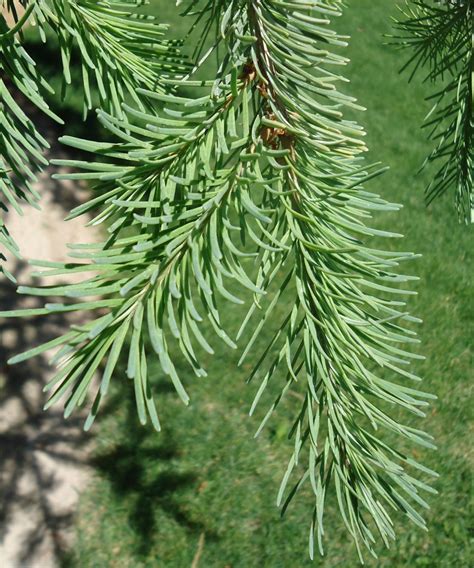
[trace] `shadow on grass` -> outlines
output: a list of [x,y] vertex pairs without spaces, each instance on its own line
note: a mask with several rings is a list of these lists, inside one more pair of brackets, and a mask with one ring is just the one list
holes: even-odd
[[[112,407],[116,405],[118,400],[127,406],[126,417],[121,423],[126,427],[119,437],[119,443],[98,453],[92,460],[92,464],[102,478],[108,481],[113,492],[120,501],[126,503],[129,526],[133,531],[133,546],[136,556],[147,557],[152,549],[158,529],[157,518],[164,515],[180,526],[191,535],[198,536],[204,532],[209,539],[217,538],[206,525],[195,519],[184,508],[181,501],[183,491],[198,491],[199,471],[182,471],[179,467],[180,449],[169,430],[158,434],[149,427],[138,424],[133,397],[127,385],[122,385],[120,396],[115,396],[105,413],[113,412]],[[163,390],[169,390],[167,386],[163,384]]]

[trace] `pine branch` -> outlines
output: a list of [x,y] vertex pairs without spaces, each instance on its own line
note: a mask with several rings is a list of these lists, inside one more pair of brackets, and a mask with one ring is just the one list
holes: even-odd
[[[67,304],[49,304],[29,315],[61,311],[107,310],[86,326],[15,358],[13,362],[23,360],[62,343],[57,360],[62,359],[61,369],[48,387],[55,389],[48,406],[69,392],[65,407],[66,416],[84,400],[93,375],[107,353],[108,362],[86,427],[90,427],[108,387],[111,375],[129,329],[131,333],[127,374],[134,382],[138,413],[143,424],[149,415],[155,428],[159,430],[159,422],[146,377],[147,358],[150,353],[141,327],[147,326],[154,357],[158,355],[163,370],[171,379],[181,399],[187,404],[189,399],[168,352],[168,342],[174,338],[197,377],[207,374],[199,363],[192,341],[209,353],[214,351],[200,331],[199,324],[203,319],[198,310],[199,304],[218,336],[231,347],[236,347],[222,327],[218,296],[238,304],[242,301],[225,287],[224,278],[234,279],[243,287],[261,293],[247,276],[241,260],[250,254],[240,251],[232,234],[241,230],[229,220],[234,216],[244,225],[248,216],[254,216],[257,226],[264,217],[243,188],[253,149],[248,146],[250,128],[247,92],[251,80],[245,77],[239,80],[235,75],[219,98],[207,96],[195,100],[156,93],[147,95],[168,103],[162,114],[147,115],[127,107],[131,115],[151,124],[148,130],[102,113],[102,122],[122,135],[124,142],[116,144],[97,144],[75,139],[64,139],[70,145],[111,157],[128,160],[123,165],[70,162],[59,163],[88,169],[88,173],[72,174],[73,178],[100,180],[100,196],[73,212],[74,216],[100,204],[102,208],[94,223],[108,221],[110,237],[103,245],[81,246],[70,255],[91,262],[72,264],[41,264],[53,267],[49,274],[98,271],[97,275],[78,284],[45,288],[19,288],[20,293],[46,294],[78,298],[85,296],[102,297],[98,300]],[[232,140],[225,141],[222,129],[231,122],[233,130]],[[23,316],[24,312],[4,314]],[[121,237],[132,232],[133,237]]]
[[[64,77],[63,92],[71,83],[70,61],[75,47],[80,54],[84,100],[84,117],[93,106],[92,81],[96,81],[100,106],[123,119],[122,103],[131,98],[142,110],[150,106],[146,95],[137,96],[137,88],[145,87],[164,93],[168,88],[160,83],[165,76],[177,77],[187,68],[178,52],[178,44],[163,38],[166,27],[155,22],[153,18],[141,16],[137,10],[143,2],[139,0],[109,0],[102,2],[87,0],[34,0],[21,2],[22,12],[17,11],[18,3],[8,0],[5,7],[5,14],[10,13],[12,24],[8,25],[4,14],[0,15],[0,115],[1,121],[0,144],[1,155],[0,170],[0,188],[5,200],[1,205],[4,210],[10,205],[21,215],[21,201],[37,206],[40,197],[33,187],[37,174],[48,163],[43,153],[49,146],[32,121],[15,101],[11,88],[17,89],[38,109],[57,122],[62,123],[61,119],[50,110],[43,96],[52,91],[46,80],[37,73],[35,62],[22,45],[24,26],[33,24],[45,42],[49,32],[57,34]],[[18,256],[19,252],[2,221],[0,232],[0,262],[8,253]],[[1,266],[1,271],[14,280]]]
[[[15,96],[11,92],[12,87],[19,92],[42,112],[57,122],[63,122],[50,110],[43,97],[44,92],[50,89],[46,81],[38,75],[34,62],[18,40],[18,36],[31,14],[31,9],[25,11],[22,17],[17,16],[17,23],[9,27],[4,16],[0,14],[0,193],[5,201],[0,202],[1,209],[7,210],[7,204],[15,209],[18,214],[22,214],[21,201],[37,206],[39,195],[33,187],[37,174],[47,162],[42,153],[49,145],[30,119],[15,100]],[[0,262],[6,259],[5,254],[9,253],[15,256],[19,256],[18,248],[11,238],[2,219],[0,231]],[[0,270],[14,282],[13,276],[0,265]]]
[[396,38],[402,47],[413,49],[414,53],[404,67],[412,66],[411,78],[421,68],[428,68],[426,79],[436,84],[441,84],[441,88],[427,99],[434,102],[431,110],[426,117],[424,127],[429,129],[429,138],[435,142],[436,146],[426,160],[424,165],[434,162],[440,165],[426,191],[427,202],[431,203],[434,199],[447,191],[455,190],[455,200],[459,218],[468,223],[474,219],[474,196],[473,191],[474,151],[473,132],[474,128],[473,109],[473,94],[474,52],[472,40],[474,32],[474,2],[470,0],[455,0],[448,2],[438,2],[436,6],[424,0],[411,1],[403,13],[404,19],[396,22],[396,28],[403,34]]
[[[248,19],[248,33],[256,39],[251,57],[262,81],[272,127],[279,140],[271,142],[290,151],[280,165],[281,213],[275,217],[280,227],[277,234],[288,234],[292,267],[284,281],[296,283],[288,303],[292,306],[278,331],[280,350],[269,364],[254,402],[253,409],[279,365],[287,366],[286,384],[264,419],[265,423],[290,387],[295,389],[303,378],[305,402],[294,426],[295,448],[279,493],[280,504],[290,475],[306,450],[307,467],[302,479],[309,478],[315,494],[315,506],[310,535],[310,551],[313,555],[313,534],[317,532],[319,547],[322,553],[324,499],[330,482],[334,482],[342,515],[348,529],[356,541],[361,558],[360,541],[372,552],[374,539],[368,521],[370,517],[386,545],[395,535],[386,506],[404,511],[417,525],[424,526],[423,520],[408,502],[409,497],[420,505],[427,505],[419,496],[419,488],[430,489],[403,469],[405,464],[416,465],[409,457],[384,443],[375,433],[381,428],[390,430],[415,443],[431,446],[430,436],[397,422],[372,401],[391,402],[419,415],[429,396],[402,384],[388,381],[374,373],[374,366],[392,369],[402,378],[417,379],[402,367],[417,355],[399,348],[401,344],[416,341],[403,324],[413,319],[400,309],[403,303],[374,296],[372,290],[393,294],[405,293],[390,284],[411,280],[392,271],[399,261],[412,256],[369,249],[359,239],[367,235],[398,236],[368,228],[362,220],[373,209],[390,210],[395,207],[362,190],[361,184],[371,175],[360,171],[358,155],[364,148],[358,137],[361,133],[357,125],[343,120],[342,106],[355,106],[355,101],[338,92],[334,84],[341,79],[328,69],[346,62],[333,54],[334,47],[344,45],[345,39],[325,27],[329,23],[328,16],[338,15],[339,2],[315,2],[312,14],[303,14],[298,6],[283,6],[275,2],[259,0],[252,2]],[[269,260],[262,270],[262,277],[274,268]],[[287,498],[292,498],[300,485],[301,479]],[[277,344],[274,338],[266,354]],[[261,359],[251,377],[262,364]]]
[[[42,276],[79,272],[86,275],[81,283],[43,288],[20,288],[18,292],[58,297],[65,300],[39,309],[0,314],[7,317],[40,316],[59,311],[90,311],[90,322],[10,360],[15,363],[55,347],[58,372],[46,389],[52,392],[48,406],[62,399],[66,416],[88,400],[94,374],[102,375],[85,427],[89,429],[108,390],[121,351],[128,356],[127,375],[132,380],[139,419],[161,428],[147,371],[149,356],[157,357],[184,404],[188,404],[185,375],[179,375],[177,362],[184,358],[197,376],[204,376],[199,351],[214,351],[200,324],[206,317],[217,335],[232,348],[236,346],[222,326],[222,300],[240,304],[240,297],[252,292],[255,298],[238,334],[239,340],[255,317],[260,316],[241,358],[248,357],[261,330],[275,325],[273,309],[278,302],[289,306],[248,380],[261,379],[251,412],[255,411],[264,390],[283,368],[281,391],[260,425],[259,432],[290,389],[303,401],[290,433],[295,445],[277,498],[284,511],[303,483],[308,482],[314,491],[314,510],[310,533],[310,555],[314,554],[315,538],[322,553],[324,500],[330,488],[334,487],[343,519],[355,541],[362,560],[362,544],[374,555],[375,530],[386,545],[396,536],[388,510],[401,511],[417,525],[426,527],[415,506],[427,506],[419,492],[433,490],[414,474],[433,475],[406,451],[392,445],[393,433],[407,442],[433,448],[430,436],[397,420],[387,409],[396,407],[421,417],[430,397],[408,385],[418,379],[406,366],[419,357],[410,349],[417,341],[410,325],[418,320],[407,313],[404,298],[411,292],[400,286],[414,278],[397,273],[399,263],[416,255],[373,249],[364,241],[374,236],[390,238],[401,236],[367,226],[373,211],[392,211],[400,208],[363,189],[365,184],[384,171],[377,165],[367,166],[362,158],[364,132],[358,124],[344,118],[344,109],[361,110],[355,100],[337,89],[345,80],[338,71],[348,62],[341,54],[348,40],[331,29],[331,20],[341,14],[341,0],[309,0],[304,3],[267,0],[205,2],[205,6],[192,1],[190,9],[206,30],[218,30],[214,45],[226,47],[213,82],[168,80],[172,94],[140,89],[137,93],[156,103],[153,109],[121,104],[125,114],[99,112],[101,123],[115,136],[116,142],[103,143],[67,138],[63,142],[95,155],[96,161],[57,162],[80,170],[66,178],[91,180],[96,196],[72,212],[72,216],[96,211],[92,224],[104,223],[110,236],[102,244],[73,246],[71,263],[38,262]],[[204,88],[203,96],[182,97],[180,87]],[[299,476],[292,490],[285,491],[292,476]],[[198,45],[197,68],[204,57]]]
[[43,41],[47,41],[47,32],[52,31],[58,38],[64,79],[63,92],[72,82],[70,67],[74,49],[78,48],[84,95],[84,115],[94,106],[91,85],[95,81],[99,93],[100,107],[123,118],[121,103],[130,97],[141,109],[146,107],[146,98],[136,96],[137,87],[162,90],[160,78],[169,74],[173,77],[187,69],[178,51],[178,43],[165,39],[166,25],[157,23],[153,17],[140,14],[138,8],[143,4],[142,0],[108,0],[101,2],[89,0],[31,0],[33,7],[32,15]]

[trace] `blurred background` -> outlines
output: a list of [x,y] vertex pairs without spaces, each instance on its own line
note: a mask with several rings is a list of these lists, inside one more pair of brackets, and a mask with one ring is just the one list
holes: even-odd
[[[251,567],[358,566],[358,561],[351,541],[341,522],[334,497],[329,498],[326,514],[326,556],[309,562],[307,543],[313,500],[309,486],[298,495],[282,520],[275,504],[278,487],[286,466],[291,444],[286,435],[299,402],[297,392],[281,408],[257,440],[252,439],[260,417],[248,418],[248,410],[257,385],[244,383],[250,367],[237,369],[238,355],[216,344],[216,356],[203,358],[210,377],[198,380],[190,375],[188,383],[193,405],[184,408],[156,365],[157,403],[164,430],[159,434],[138,424],[131,386],[117,372],[110,399],[90,435],[83,435],[81,415],[63,422],[60,408],[43,413],[41,388],[50,374],[45,358],[8,369],[4,363],[8,357],[65,329],[72,321],[59,317],[40,324],[32,320],[0,322],[0,441],[3,460],[0,489],[2,495],[0,565],[43,567],[213,567],[230,568]],[[347,53],[352,60],[345,73],[351,80],[346,89],[369,110],[356,118],[367,128],[371,161],[381,161],[392,169],[371,183],[370,189],[405,207],[398,213],[379,215],[374,224],[405,234],[405,239],[390,246],[423,254],[408,270],[421,277],[409,308],[424,321],[419,329],[425,361],[417,363],[417,373],[424,378],[424,389],[438,396],[423,423],[412,421],[436,436],[438,452],[411,452],[440,475],[427,517],[430,531],[426,533],[397,517],[398,541],[388,550],[379,547],[379,560],[367,558],[368,566],[395,567],[415,566],[468,568],[474,566],[472,493],[472,287],[472,229],[458,224],[450,194],[426,210],[422,193],[431,172],[416,173],[431,148],[419,126],[430,107],[423,99],[433,88],[419,79],[410,84],[398,72],[407,55],[386,44],[396,6],[395,0],[359,0],[349,3],[344,16],[333,25],[353,38]],[[8,223],[26,258],[64,259],[66,242],[92,241],[97,236],[80,221],[62,223],[69,209],[87,198],[87,187],[50,180],[51,169],[40,179],[43,212],[26,211],[23,219],[9,215]],[[81,94],[73,92],[65,101],[53,97],[51,103],[68,124],[63,131],[43,120],[41,127],[53,142],[60,133],[104,137],[92,117],[82,123]],[[44,73],[60,93],[60,65],[53,41],[43,46],[30,31],[27,43]],[[153,0],[147,10],[171,25],[173,35],[180,38],[188,27],[188,19],[181,18],[173,0]],[[0,283],[0,309],[31,304],[32,300],[18,298],[12,285]],[[237,310],[228,312],[228,330],[237,331],[243,313]],[[27,264],[21,262],[13,266],[21,285],[30,279]],[[54,143],[50,153],[71,156],[71,152]],[[255,350],[267,342],[263,333]]]

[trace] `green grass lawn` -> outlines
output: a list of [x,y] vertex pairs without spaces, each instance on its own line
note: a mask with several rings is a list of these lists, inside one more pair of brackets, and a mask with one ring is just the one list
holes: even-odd
[[[187,382],[193,403],[185,409],[156,366],[157,401],[164,429],[160,435],[137,424],[132,386],[118,374],[113,397],[96,427],[95,473],[93,482],[81,499],[76,528],[77,544],[65,564],[75,567],[189,567],[198,552],[200,567],[271,568],[357,566],[358,561],[351,540],[341,524],[334,498],[329,498],[326,518],[327,552],[325,558],[309,562],[307,544],[313,494],[308,488],[299,494],[282,520],[275,504],[278,487],[291,451],[286,432],[299,401],[296,393],[281,409],[256,441],[252,436],[260,421],[247,415],[256,386],[244,384],[249,367],[237,370],[238,355],[216,345],[216,356],[207,360],[209,378],[197,380],[190,374]],[[439,495],[431,497],[431,508],[427,515],[430,531],[426,534],[401,517],[396,518],[399,539],[389,551],[380,547],[378,561],[367,558],[368,565],[385,567],[414,566],[467,568],[473,566],[472,460],[469,454],[472,441],[472,415],[469,403],[473,383],[470,350],[472,290],[470,285],[472,229],[458,225],[450,196],[426,210],[422,193],[430,173],[415,174],[430,148],[418,126],[429,107],[423,100],[429,86],[416,82],[409,86],[397,72],[405,55],[384,44],[383,34],[388,32],[395,4],[392,0],[358,0],[349,3],[346,16],[335,25],[352,35],[349,91],[369,110],[357,118],[367,127],[371,160],[381,160],[392,169],[370,187],[405,207],[400,213],[380,216],[375,223],[407,235],[392,245],[424,255],[410,269],[421,277],[416,287],[419,295],[409,303],[411,310],[425,321],[419,329],[425,360],[417,365],[417,372],[425,378],[424,388],[438,396],[422,426],[436,437],[438,452],[412,451],[428,466],[441,473],[436,485]],[[236,309],[228,315],[229,328],[235,331],[243,313]],[[170,18],[175,10],[169,2],[160,2],[160,13]]]

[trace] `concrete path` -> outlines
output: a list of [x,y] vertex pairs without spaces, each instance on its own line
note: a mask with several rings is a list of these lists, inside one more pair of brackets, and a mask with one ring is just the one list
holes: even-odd
[[[64,332],[72,321],[68,314],[59,314],[52,317],[41,318],[0,320],[0,568],[52,568],[58,565],[65,551],[71,546],[73,535],[72,526],[80,492],[84,489],[90,476],[87,460],[92,438],[82,432],[83,417],[75,415],[67,421],[63,419],[60,406],[43,413],[42,407],[46,399],[41,390],[52,374],[47,355],[9,368],[5,362],[10,356]],[[65,260],[67,242],[87,242],[97,237],[93,230],[84,228],[85,219],[63,222],[68,210],[83,201],[86,192],[70,182],[51,181],[48,170],[41,178],[37,188],[42,196],[41,211],[25,206],[23,218],[11,212],[7,218],[7,227],[18,244],[25,259],[38,258],[52,260]],[[0,276],[0,309],[15,309],[26,306],[41,306],[44,300],[18,296],[13,285]],[[8,267],[17,277],[19,284],[28,284],[33,281],[30,275],[31,269],[24,261],[10,262]],[[55,144],[56,133],[48,126],[53,157],[64,157],[64,149]],[[49,278],[47,284],[58,283]]]

